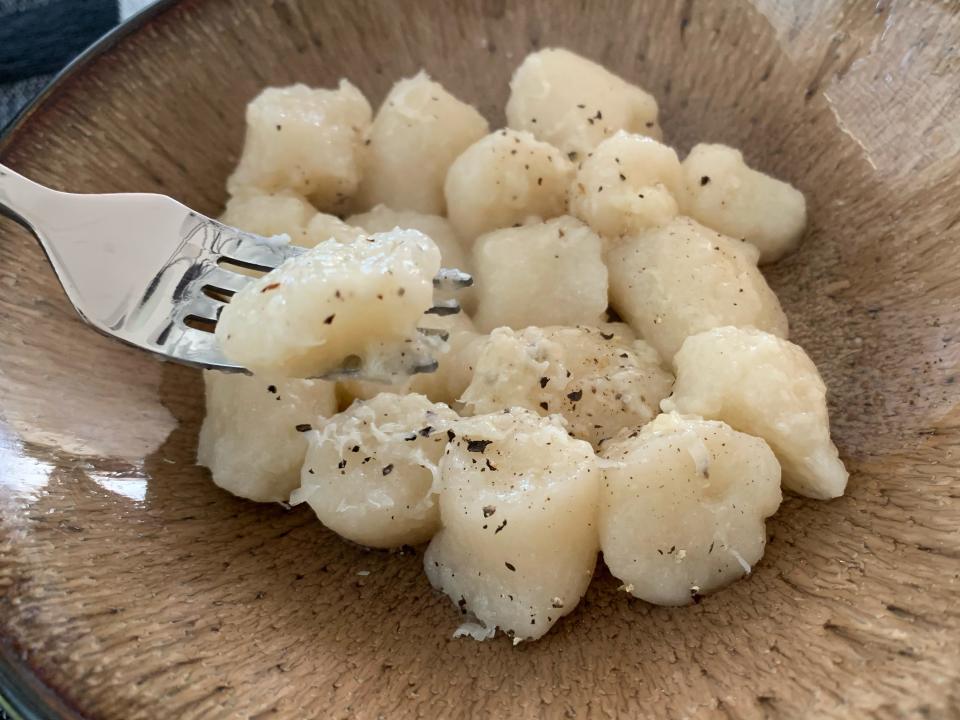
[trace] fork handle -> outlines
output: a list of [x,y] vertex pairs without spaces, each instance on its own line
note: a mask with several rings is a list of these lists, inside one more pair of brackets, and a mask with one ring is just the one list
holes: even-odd
[[27,178],[0,163],[0,213],[22,225],[33,233],[38,234],[38,220],[46,213],[50,213],[59,196],[64,195]]

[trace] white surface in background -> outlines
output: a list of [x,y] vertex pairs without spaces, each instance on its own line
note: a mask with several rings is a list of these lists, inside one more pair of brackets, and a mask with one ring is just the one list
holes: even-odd
[[119,12],[121,21],[125,20],[137,12],[156,1],[154,0],[119,0]]

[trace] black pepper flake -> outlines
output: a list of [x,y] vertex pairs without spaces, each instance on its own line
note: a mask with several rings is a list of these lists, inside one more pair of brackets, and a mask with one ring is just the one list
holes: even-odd
[[580,109],[585,109],[586,107],[586,105],[584,104],[577,104],[577,107]]
[[543,182],[543,178],[542,177],[538,177],[537,184],[538,186],[542,186]]
[[279,131],[283,130],[282,129],[282,125],[281,124],[277,124],[276,126],[276,130]]
[[456,433],[452,430],[448,429],[447,432],[448,441],[451,442],[456,438]]
[[539,383],[541,388],[545,388],[549,381],[548,377],[545,376],[540,378]]
[[549,410],[549,406],[547,401],[541,401],[539,404],[541,408],[545,410]]
[[432,431],[433,431],[433,427],[428,425],[418,431],[418,434],[423,437],[429,437]]
[[552,601],[551,606],[556,609],[561,609],[564,607],[563,602],[558,598],[556,598]]
[[313,468],[309,468],[308,471],[309,474],[314,475],[315,473],[314,469]]
[[608,334],[601,332],[600,335],[604,340],[612,340],[614,337],[614,333],[610,333]]
[[567,394],[567,398],[574,402],[578,401],[582,398],[583,392],[582,390],[578,390]]
[[355,452],[353,453],[359,452],[360,448],[359,445],[356,445],[351,448],[351,452]]
[[715,542],[711,542],[710,546],[708,550],[708,554],[712,553],[713,550],[715,545]]
[[508,562],[504,562],[505,566],[509,571],[515,572],[516,570],[515,566]]
[[475,452],[484,453],[487,446],[493,442],[492,440],[467,440],[467,450],[470,452]]
[[489,459],[486,459],[486,467],[491,471],[497,471],[497,468],[493,465]]
[[312,425],[307,423],[297,424],[295,427],[296,431],[301,432],[307,432],[312,430]]
[[702,601],[703,597],[700,593],[695,590],[691,588],[691,598],[694,604],[698,604]]
[[398,289],[397,294],[401,297],[405,295],[405,288],[402,288],[402,287]]
[[394,464],[389,464],[385,466],[384,466],[382,470],[383,477],[388,475],[392,472],[394,468]]
[[417,433],[409,433],[411,434],[405,436],[404,439],[406,441],[415,441],[417,437]]
[[622,358],[626,359],[630,357],[629,356],[628,353],[624,353],[626,352],[622,353],[621,353],[619,357]]
[[497,507],[488,505],[482,509],[483,517],[487,518],[495,514]]
[[277,393],[277,389],[275,385],[270,385],[267,387],[267,391],[272,394],[276,394]]
[[572,151],[568,153],[568,157],[570,161],[576,161],[578,154],[576,151]]
[[338,464],[338,469],[341,469],[345,468],[347,463],[346,459],[342,459]]
[[275,282],[269,284],[262,288],[260,292],[263,293],[274,290],[279,287],[280,287],[280,283]]
[[707,185],[710,181],[710,177],[708,176],[702,176],[700,179],[700,185],[703,186]]
[[595,117],[597,120],[602,119],[602,114],[601,110],[598,109],[598,110]]
[[621,181],[625,181],[626,180],[626,176],[622,173],[619,173],[619,177]]
[[335,314],[330,315],[324,319],[324,324],[328,325],[332,324],[335,318]]
[[461,596],[457,603],[460,610],[462,614],[467,614],[467,603],[464,597]]
[[497,534],[506,527],[507,523],[507,519],[504,519],[502,523],[496,528],[494,534]]

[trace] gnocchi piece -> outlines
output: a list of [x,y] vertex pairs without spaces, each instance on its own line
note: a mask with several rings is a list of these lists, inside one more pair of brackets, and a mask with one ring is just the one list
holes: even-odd
[[433,301],[433,279],[440,266],[440,252],[431,240],[416,230],[394,230],[349,243],[327,240],[301,255],[287,261],[238,292],[224,308],[216,328],[216,337],[228,358],[256,372],[268,372],[292,377],[320,376],[341,366],[347,357],[360,357],[367,376],[389,378],[397,374],[397,362],[423,349],[416,326]]
[[363,228],[358,227],[348,224],[336,216],[324,213],[316,213],[311,219],[305,228],[306,242],[306,247],[314,247],[322,242],[333,239],[341,243],[351,242],[366,234]]
[[[456,268],[468,273],[472,273],[472,264],[469,253],[465,249],[449,222],[443,217],[411,211],[397,211],[383,205],[378,205],[368,212],[348,217],[348,222],[372,233],[389,231],[395,228],[418,230],[432,239],[440,250],[442,266],[446,268]],[[462,306],[471,312],[475,304],[472,287],[456,291],[437,292],[437,298],[442,299],[456,297]]]
[[596,524],[600,470],[590,444],[569,437],[558,417],[545,418],[517,407],[509,411],[460,420],[440,466],[440,507],[442,526],[425,553],[424,565],[431,583],[449,596],[465,615],[473,615],[491,635],[497,627],[513,636],[515,641],[535,639],[545,634],[560,617],[571,612],[585,592],[593,573],[599,544]]
[[472,379],[474,365],[481,341],[486,337],[476,332],[473,322],[463,313],[444,317],[434,316],[425,316],[425,321],[421,323],[421,327],[440,329],[449,332],[447,352],[437,356],[439,365],[435,372],[418,374],[410,379],[410,390],[425,395],[435,402],[442,402],[452,407],[459,408],[460,398]]
[[422,71],[413,77],[401,80],[395,84],[379,109],[372,125],[364,175],[360,188],[360,205],[370,207],[381,203],[397,209],[437,215],[443,214],[446,209],[443,187],[448,168],[465,149],[488,133],[488,123],[472,106],[459,100]]
[[437,354],[438,368],[432,373],[422,373],[406,378],[399,378],[395,384],[356,380],[345,380],[337,383],[341,408],[346,406],[356,399],[367,400],[382,392],[399,393],[415,392],[426,396],[435,402],[442,402],[453,407],[468,384],[472,373],[472,340],[478,336],[472,322],[466,314],[461,312],[450,316],[425,315],[419,324],[419,328],[441,330],[448,333],[447,350]]
[[532,216],[547,219],[566,213],[567,192],[574,170],[572,164],[553,146],[536,140],[530,133],[504,129],[488,135],[467,148],[451,165],[446,177],[444,189],[449,220],[462,240],[469,246],[479,236],[490,231],[522,223]]
[[244,231],[268,237],[284,234],[288,235],[292,243],[305,247],[313,247],[307,236],[307,226],[318,211],[302,196],[290,190],[281,190],[271,193],[249,191],[229,199],[221,219],[224,224],[238,228]]
[[581,327],[529,327],[519,332],[504,328],[495,329],[481,347],[472,381],[463,396],[463,401],[470,414],[488,413],[514,406],[521,406],[543,415],[560,412],[567,421],[569,430],[575,437],[596,444],[613,435],[622,427],[638,428],[657,416],[660,401],[670,393],[673,379],[671,374],[662,368],[656,351],[643,341],[628,341],[597,328]]
[[197,463],[210,469],[214,483],[235,495],[261,502],[285,502],[299,483],[300,468],[307,450],[307,441],[302,431],[305,423],[314,423],[318,417],[334,415],[336,408],[333,384],[325,381],[277,379],[205,370],[203,374],[206,393],[206,414],[200,431]]
[[786,337],[788,333],[788,322],[775,295],[756,266],[757,250],[752,246],[712,231],[685,217],[680,217],[667,225],[624,239],[608,253],[611,304],[624,319],[666,359],[672,358],[686,337],[711,328],[727,325],[752,326]]
[[607,238],[616,238],[670,222],[679,213],[676,198],[682,189],[680,162],[672,149],[648,137],[620,131],[600,144],[581,164],[570,190],[570,212],[587,223],[597,233]]
[[608,304],[607,270],[602,258],[603,246],[601,239],[588,227],[575,218],[564,216],[550,221],[490,233],[478,239],[473,252],[477,309],[473,320],[485,333],[501,325],[519,329],[529,326],[572,325],[596,325],[601,319]]
[[537,138],[555,145],[574,159],[582,159],[602,141],[619,130],[645,135],[660,141],[662,134],[657,121],[658,111],[656,100],[641,88],[626,82],[600,65],[564,49],[548,48],[528,55],[514,73],[510,85],[510,96],[506,106],[508,127],[532,132]]
[[798,246],[806,224],[806,203],[803,194],[790,185],[747,166],[739,150],[719,144],[699,144],[693,148],[682,164],[685,190],[682,196],[682,206],[685,213],[702,223],[730,237],[742,238],[759,248],[761,263],[773,262]]
[[295,191],[307,197],[322,211],[342,210],[359,185],[364,144],[370,125],[372,112],[369,104],[357,87],[342,79],[337,90],[310,88],[301,84],[280,88],[266,88],[248,105],[246,113],[247,128],[243,151],[237,168],[228,181],[228,191],[235,196],[250,188],[268,192],[286,189]]
[[775,513],[781,502],[780,467],[768,445],[761,439],[734,431],[725,423],[665,413],[637,432],[625,432],[604,447],[602,456],[611,462],[605,466],[599,516],[601,547],[607,566],[634,596],[655,604],[680,605],[698,601],[700,596],[720,588],[751,572],[763,555],[766,540],[764,520]]
[[737,430],[761,437],[769,443],[781,464],[783,486],[801,495],[818,499],[828,499],[841,496],[845,490],[848,474],[831,439],[825,386],[814,364],[800,347],[774,335],[751,328],[721,327],[689,337],[674,358],[677,378],[672,395],[661,403],[663,410],[695,414],[724,421]]
[[423,395],[380,393],[368,401],[355,403],[344,412],[319,423],[309,438],[309,446],[300,476],[302,485],[291,494],[291,504],[308,503],[324,525],[346,539],[369,547],[388,548],[421,543],[430,539],[439,527],[440,517],[432,487],[439,473],[438,465],[448,440],[446,431],[458,417],[445,405],[432,403]]

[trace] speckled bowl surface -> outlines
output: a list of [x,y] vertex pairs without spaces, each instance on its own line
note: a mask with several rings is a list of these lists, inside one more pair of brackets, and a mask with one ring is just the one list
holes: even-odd
[[325,86],[346,75],[378,103],[394,80],[423,68],[500,125],[510,71],[530,49],[561,44],[597,60],[657,95],[667,139],[683,153],[701,139],[740,146],[749,162],[800,187],[808,196],[811,225],[802,249],[767,271],[790,317],[794,339],[808,350],[828,382],[835,438],[852,473],[847,497],[827,503],[790,498],[768,526],[770,545],[751,577],[693,607],[667,609],[629,600],[602,566],[581,607],[539,642],[513,647],[506,638],[482,644],[450,637],[459,620],[449,601],[432,590],[421,570],[421,555],[371,552],[340,542],[304,509],[252,504],[220,492],[193,462],[202,407],[200,374],[138,354],[93,332],[75,316],[33,239],[9,221],[0,224],[0,677],[19,712],[29,717],[142,718],[472,717],[841,718],[960,718],[960,509],[960,383],[954,382],[960,348],[960,12],[953,3],[733,0],[380,2],[373,0],[191,0],[166,4],[80,64],[0,142],[2,162],[56,188],[96,192],[134,190],[165,192],[206,213],[217,213],[242,140],[244,104],[264,85],[300,81]]

